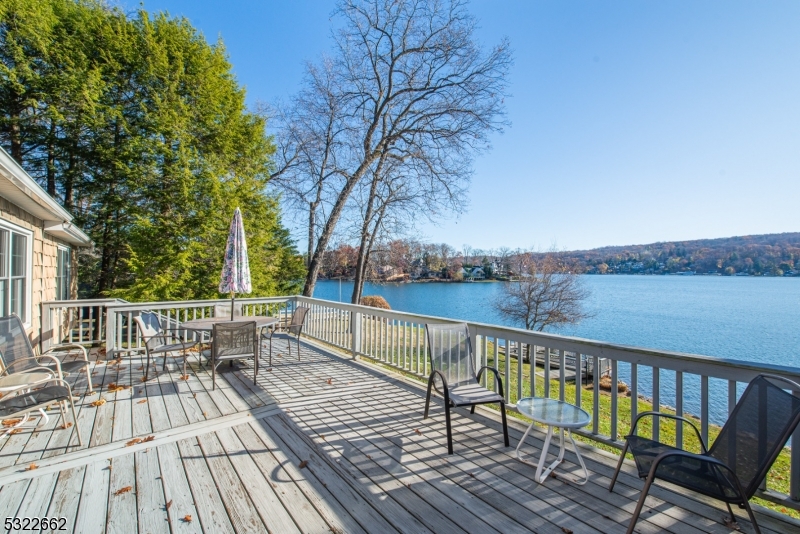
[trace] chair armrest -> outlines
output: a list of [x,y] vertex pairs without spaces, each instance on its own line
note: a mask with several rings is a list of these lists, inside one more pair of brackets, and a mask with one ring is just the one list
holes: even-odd
[[690,420],[681,416],[659,412],[649,411],[639,413],[632,426],[630,435],[635,435],[636,429],[640,419],[647,416],[657,418],[662,417],[688,423],[695,433],[699,441],[704,453],[707,452],[707,448],[699,430],[694,423]]
[[495,377],[499,390],[498,389],[499,394],[505,398],[502,380],[500,376],[498,371],[494,368],[489,366],[482,366],[479,370],[477,375],[477,379],[480,383],[480,379],[484,370],[492,371]]
[[68,344],[61,344],[51,347],[47,350],[41,354],[41,356],[48,355],[54,352],[70,352],[78,350],[83,354],[83,359],[88,362],[88,353],[82,345],[71,343]]
[[[61,376],[60,360],[54,356],[46,354],[43,355],[31,357],[20,358],[16,359],[12,362],[4,369],[3,374],[8,373],[8,370],[14,367],[19,363],[27,361],[35,361],[38,365],[37,367],[51,371],[52,371],[52,368],[46,367],[41,364],[41,359],[47,359],[52,360],[55,366],[59,376]],[[23,372],[27,370],[25,370],[18,372]]]
[[[446,405],[450,403],[449,396],[449,391],[448,387],[447,382],[444,376],[441,372],[437,370],[433,370],[429,376],[428,385],[429,390],[431,386],[438,392],[443,395]],[[443,385],[443,391],[439,391],[434,379],[437,374],[440,378]]]

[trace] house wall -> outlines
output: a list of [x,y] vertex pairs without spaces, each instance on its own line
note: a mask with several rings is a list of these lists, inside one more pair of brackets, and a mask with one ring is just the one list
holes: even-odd
[[[73,262],[76,257],[75,248],[63,242],[44,232],[44,221],[21,209],[4,198],[0,197],[0,219],[10,222],[33,232],[31,267],[31,282],[30,325],[27,331],[34,347],[38,344],[42,325],[41,310],[41,303],[55,299],[56,295],[57,248],[59,244],[72,249]],[[77,270],[73,263],[72,278],[70,285],[71,298],[77,298]]]

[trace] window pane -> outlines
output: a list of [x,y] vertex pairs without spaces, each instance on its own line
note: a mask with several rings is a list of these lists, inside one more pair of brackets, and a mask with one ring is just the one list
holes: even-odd
[[26,236],[13,233],[12,238],[11,277],[21,276],[25,276],[25,270],[26,240]]
[[8,277],[8,254],[9,236],[9,232],[5,230],[0,230],[0,278],[4,278]]
[[15,313],[25,321],[25,278],[18,278],[16,279],[12,279],[11,283],[10,308],[11,313]]
[[9,313],[7,305],[8,291],[8,280],[0,280],[0,316],[7,316]]

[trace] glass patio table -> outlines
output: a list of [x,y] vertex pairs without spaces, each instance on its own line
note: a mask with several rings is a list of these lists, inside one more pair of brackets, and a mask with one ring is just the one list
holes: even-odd
[[[222,317],[210,317],[192,320],[181,323],[178,328],[200,332],[212,332],[214,323],[215,324],[232,322],[230,316]],[[278,318],[265,316],[235,316],[233,322],[246,322],[255,321],[257,329],[271,326],[279,322]]]
[[[525,463],[531,463],[523,459],[520,450],[526,438],[536,422],[547,425],[547,433],[540,457],[536,467],[535,480],[539,483],[543,483],[556,467],[563,461],[566,445],[564,434],[566,429],[574,451],[583,470],[584,477],[582,481],[573,480],[576,484],[583,485],[588,481],[589,473],[572,437],[571,430],[581,428],[589,424],[591,420],[590,415],[580,407],[555,399],[540,397],[527,397],[520,399],[517,403],[517,408],[519,412],[533,420],[521,439],[516,449],[516,455],[519,460]],[[545,468],[545,464],[549,448],[555,428],[559,429],[560,450],[555,461]]]

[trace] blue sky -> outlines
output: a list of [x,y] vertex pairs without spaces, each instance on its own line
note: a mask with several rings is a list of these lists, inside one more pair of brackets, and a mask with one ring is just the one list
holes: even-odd
[[[509,2],[475,0],[468,9],[480,20],[479,40],[489,46],[508,36],[515,54],[507,105],[511,127],[493,139],[493,150],[476,160],[469,211],[457,219],[420,229],[426,239],[487,249],[502,246],[574,249],[736,235],[800,231],[800,2],[682,1],[658,2],[523,1]],[[211,41],[223,38],[239,81],[247,88],[249,103],[286,99],[299,89],[305,61],[314,61],[330,48],[332,0],[254,1],[148,0],[144,8],[187,17]],[[126,9],[137,9],[138,1],[122,0]]]

